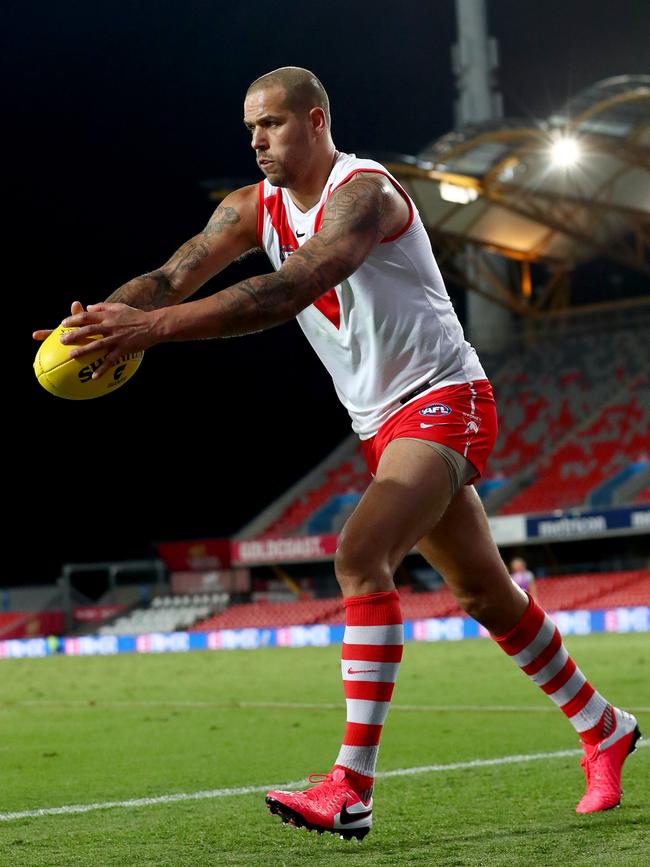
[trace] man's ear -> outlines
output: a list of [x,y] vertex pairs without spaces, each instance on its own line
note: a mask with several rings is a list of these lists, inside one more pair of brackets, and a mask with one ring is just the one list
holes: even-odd
[[328,127],[325,113],[323,109],[319,107],[315,107],[310,110],[309,115],[313,131],[315,135],[320,136],[327,132]]

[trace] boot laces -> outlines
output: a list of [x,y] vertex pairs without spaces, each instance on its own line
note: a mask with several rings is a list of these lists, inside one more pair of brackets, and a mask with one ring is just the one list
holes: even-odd
[[308,775],[307,779],[309,783],[316,784],[327,782],[333,781],[333,776],[330,772],[326,774],[318,773]]

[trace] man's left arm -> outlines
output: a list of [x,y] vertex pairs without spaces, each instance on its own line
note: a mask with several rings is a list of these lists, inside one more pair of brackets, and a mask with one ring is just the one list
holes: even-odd
[[[330,289],[351,275],[362,263],[377,243],[398,231],[408,219],[408,207],[389,179],[377,173],[359,173],[332,194],[324,210],[321,230],[290,256],[277,272],[249,278],[206,298],[152,311],[142,311],[118,304],[92,305],[92,323],[81,328],[78,336],[102,334],[103,338],[93,343],[93,349],[106,348],[108,352],[104,365],[96,373],[101,375],[122,354],[147,348],[161,342],[237,336],[270,328],[290,320]],[[82,355],[85,348],[80,348],[73,354]]]

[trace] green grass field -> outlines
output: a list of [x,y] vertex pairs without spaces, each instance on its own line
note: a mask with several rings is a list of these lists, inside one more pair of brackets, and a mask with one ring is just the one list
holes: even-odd
[[[573,812],[584,786],[577,755],[379,778],[375,789],[374,829],[362,843],[285,827],[265,810],[263,791],[237,794],[221,791],[239,787],[270,787],[328,770],[338,750],[344,719],[337,647],[111,657],[8,660],[0,662],[0,814],[210,791],[211,797],[0,821],[0,864],[9,867],[93,867],[97,865],[195,867],[202,865],[439,865],[650,865],[650,749],[638,749],[625,766],[623,808],[582,818]],[[577,748],[577,738],[568,722],[490,641],[407,645],[380,753],[380,771],[386,771]],[[642,728],[650,734],[650,635],[597,635],[566,642],[586,675],[614,702],[636,712]]]

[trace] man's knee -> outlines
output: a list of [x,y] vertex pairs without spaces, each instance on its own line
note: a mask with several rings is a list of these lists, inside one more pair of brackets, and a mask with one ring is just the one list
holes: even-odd
[[393,589],[392,571],[389,564],[387,556],[382,551],[374,550],[363,540],[343,535],[338,546],[334,563],[336,576],[345,596],[364,595],[370,593]]
[[354,542],[345,537],[340,540],[336,553],[334,563],[336,576],[340,583],[344,582],[360,583],[371,579],[372,575],[383,570],[377,552],[372,552],[362,541]]

